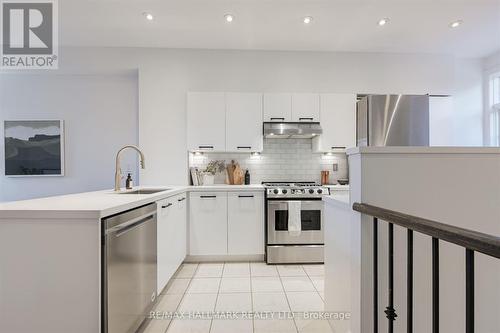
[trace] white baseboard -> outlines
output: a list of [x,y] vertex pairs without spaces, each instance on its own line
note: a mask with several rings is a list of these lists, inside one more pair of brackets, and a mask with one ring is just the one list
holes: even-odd
[[264,254],[258,254],[254,255],[188,255],[184,262],[188,263],[199,262],[236,262],[245,261],[260,262],[264,261]]

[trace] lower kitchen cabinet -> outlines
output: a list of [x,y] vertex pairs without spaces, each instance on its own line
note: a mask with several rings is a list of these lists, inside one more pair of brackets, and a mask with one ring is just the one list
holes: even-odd
[[172,248],[173,257],[175,258],[175,270],[177,270],[182,263],[186,257],[187,253],[187,193],[183,193],[183,194],[176,196],[174,202],[175,225],[177,229],[176,229],[174,233],[177,237],[174,241]]
[[231,191],[229,192],[194,192],[190,193],[189,250],[189,256],[227,256],[236,255],[245,256],[264,255],[264,193],[259,191]]
[[157,272],[157,290],[158,294],[162,291],[170,279],[186,257],[187,227],[187,198],[185,193],[157,201],[157,263],[158,267]]
[[190,195],[190,234],[189,255],[223,255],[227,254],[227,192],[192,192]]
[[228,192],[228,217],[227,221],[228,237],[228,255],[247,255],[264,254],[264,194],[261,192]]

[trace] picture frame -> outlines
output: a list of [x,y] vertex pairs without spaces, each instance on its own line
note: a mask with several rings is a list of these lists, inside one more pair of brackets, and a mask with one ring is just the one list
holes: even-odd
[[5,176],[10,177],[61,177],[65,175],[65,136],[64,121],[59,119],[51,119],[47,120],[4,120],[4,154]]

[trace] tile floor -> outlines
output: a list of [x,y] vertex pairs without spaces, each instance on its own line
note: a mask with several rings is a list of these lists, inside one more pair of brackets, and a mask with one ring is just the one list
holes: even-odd
[[[261,262],[255,263],[242,262],[240,263],[217,263],[183,264],[160,297],[155,310],[158,315],[157,319],[152,319],[144,333],[263,333],[332,333],[327,320],[312,320],[301,317],[288,318],[286,314],[293,313],[324,311],[324,265],[267,265]],[[194,313],[198,315],[196,319],[186,318],[165,319],[161,315],[173,312],[177,314]],[[214,312],[216,313],[229,312],[234,315],[230,318],[216,318],[201,314]],[[268,313],[268,318],[260,317],[251,318],[247,313],[254,314],[262,312]]]

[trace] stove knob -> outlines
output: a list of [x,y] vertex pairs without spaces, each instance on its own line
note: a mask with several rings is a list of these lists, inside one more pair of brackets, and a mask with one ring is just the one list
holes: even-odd
[[273,193],[276,194],[280,193],[279,192],[279,190],[278,189],[274,189]]
[[318,189],[317,192],[318,194],[322,194],[323,190],[322,189]]
[[314,194],[314,189],[309,189],[309,193],[312,194]]
[[287,192],[287,190],[285,189],[281,191],[283,192],[281,193],[286,194]]

